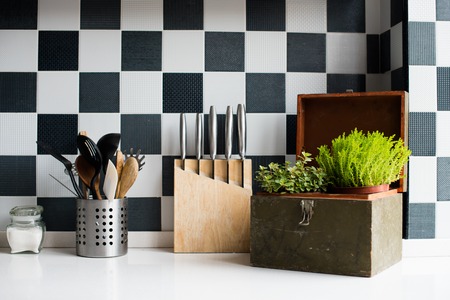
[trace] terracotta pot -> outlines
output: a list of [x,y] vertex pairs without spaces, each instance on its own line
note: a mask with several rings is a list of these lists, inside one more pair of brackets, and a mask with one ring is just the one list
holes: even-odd
[[389,191],[389,184],[385,184],[381,185],[373,186],[353,187],[331,187],[327,190],[331,193],[346,194],[368,194]]

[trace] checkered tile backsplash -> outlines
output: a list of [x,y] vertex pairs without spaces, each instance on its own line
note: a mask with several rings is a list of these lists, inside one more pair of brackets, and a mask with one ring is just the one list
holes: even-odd
[[[44,205],[48,231],[74,231],[74,201],[72,195],[51,178],[49,173],[70,185],[60,163],[36,147],[35,140],[41,140],[48,143],[73,162],[77,155],[75,137],[80,130],[86,130],[95,141],[108,132],[122,133],[121,149],[140,148],[146,156],[146,164],[129,194],[130,231],[157,231],[173,229],[173,159],[179,155],[178,119],[181,112],[188,113],[188,154],[193,155],[195,112],[207,113],[214,104],[219,114],[219,129],[224,127],[224,116],[227,105],[246,104],[248,116],[248,154],[255,170],[261,164],[289,159],[295,154],[296,94],[356,91],[406,89],[403,48],[403,0],[226,0],[16,0],[0,2],[0,159],[0,228],[9,223],[8,212],[12,206],[28,203]],[[431,67],[421,65],[447,60],[442,53],[447,45],[432,42],[431,33],[444,36],[448,30],[444,22],[435,25],[434,20],[412,21],[410,37],[415,37],[410,52],[410,62],[414,67],[410,74],[418,73],[416,80]],[[444,147],[434,148],[435,133],[443,136],[442,130],[447,121],[427,103],[412,103],[417,108],[411,116],[412,128],[411,137],[414,154],[420,156],[433,156]],[[448,70],[441,64],[437,71],[439,107],[448,109]],[[448,162],[444,159],[436,164],[439,175],[448,174]],[[411,207],[411,220],[421,218],[421,205]],[[420,52],[418,47],[426,47],[430,52],[437,48],[436,55]],[[438,195],[448,199],[448,191],[440,186]],[[219,145],[219,154],[223,154],[223,140]],[[428,203],[425,211],[432,211]]]

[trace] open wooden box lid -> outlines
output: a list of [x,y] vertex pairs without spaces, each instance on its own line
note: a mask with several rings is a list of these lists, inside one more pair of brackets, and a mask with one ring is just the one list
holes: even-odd
[[[385,92],[344,93],[330,94],[302,94],[298,95],[297,115],[297,129],[296,154],[298,155],[303,151],[309,152],[315,157],[318,153],[317,148],[322,145],[331,145],[332,140],[345,132],[348,133],[355,128],[365,131],[378,131],[383,132],[387,137],[395,134],[396,138],[401,137],[406,145],[408,145],[408,93],[404,91],[387,91]],[[398,188],[398,192],[405,192],[407,188],[407,181],[402,179],[399,183],[394,184],[392,188]],[[406,169],[402,170],[406,175]]]

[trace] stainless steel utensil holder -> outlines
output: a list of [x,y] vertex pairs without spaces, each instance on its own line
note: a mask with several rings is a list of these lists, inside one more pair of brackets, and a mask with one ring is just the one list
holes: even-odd
[[87,257],[112,257],[126,255],[128,247],[128,198],[123,199],[105,200],[77,199],[77,216],[76,239],[76,251],[77,255]]

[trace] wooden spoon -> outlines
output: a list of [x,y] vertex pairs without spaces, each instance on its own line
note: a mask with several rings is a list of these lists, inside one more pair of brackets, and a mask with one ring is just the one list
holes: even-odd
[[116,154],[116,169],[118,177],[118,180],[116,192],[116,199],[118,199],[118,197],[120,189],[120,183],[122,171],[124,163],[124,156],[121,150],[119,149]]
[[134,157],[131,157],[126,160],[124,165],[123,168],[120,180],[118,196],[115,198],[120,199],[124,198],[126,194],[131,187],[134,183],[137,177],[139,171],[139,167],[138,162]]
[[[75,162],[75,165],[81,180],[85,186],[90,187],[91,181],[91,180],[95,174],[96,170],[95,169],[86,159],[86,158],[80,155],[81,156],[78,156]],[[93,192],[99,193],[97,195],[98,199],[102,199],[101,198],[98,187]],[[100,177],[97,177],[97,179],[95,182],[95,186],[99,186],[100,182]],[[85,198],[88,199],[87,195],[85,195]]]

